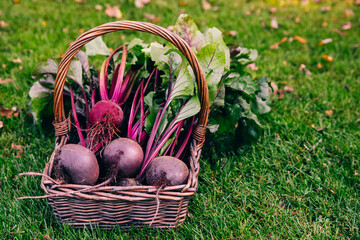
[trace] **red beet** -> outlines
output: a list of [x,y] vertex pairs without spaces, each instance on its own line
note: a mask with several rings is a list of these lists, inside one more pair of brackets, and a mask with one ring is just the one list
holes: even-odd
[[103,154],[103,161],[104,165],[107,169],[109,175],[116,177],[127,178],[132,178],[136,176],[140,169],[144,156],[143,151],[140,145],[136,141],[126,138],[117,138],[105,147]]
[[98,102],[92,107],[92,108],[90,112],[90,120],[92,123],[96,123],[102,121],[104,121],[108,117],[115,126],[119,126],[121,123],[123,119],[123,112],[120,106],[117,104],[111,101],[106,100],[102,100]]
[[54,174],[56,178],[62,179],[69,183],[88,185],[94,185],[99,177],[99,166],[96,158],[93,152],[92,153],[89,149],[77,144],[67,144],[62,147],[55,157],[54,162]]
[[146,174],[146,180],[149,185],[161,186],[162,185],[179,185],[185,183],[187,179],[189,174],[189,170],[186,164],[182,161],[176,158],[169,156],[161,156],[153,159],[147,169]]

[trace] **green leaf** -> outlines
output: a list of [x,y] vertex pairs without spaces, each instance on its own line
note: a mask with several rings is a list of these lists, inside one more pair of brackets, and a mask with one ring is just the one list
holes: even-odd
[[194,96],[189,99],[189,100],[185,105],[180,111],[178,116],[175,122],[173,123],[175,124],[180,121],[186,119],[195,115],[200,111],[201,107],[200,102],[197,96],[195,94]]
[[104,41],[103,41],[101,36],[98,37],[86,44],[85,45],[86,53],[88,56],[101,55],[110,55],[110,52]]
[[218,43],[217,44],[217,46],[218,50],[224,52],[225,56],[225,69],[228,70],[230,69],[230,53],[229,49],[225,43],[222,37],[222,32],[218,29],[214,27],[209,29],[208,29],[206,33],[206,44]]
[[69,68],[68,76],[70,76],[74,78],[77,82],[78,84],[83,85],[82,70],[82,66],[80,62],[81,61],[76,60],[74,61],[72,61]]
[[231,88],[235,90],[241,91],[245,93],[250,96],[252,96],[256,93],[255,92],[260,90],[259,85],[253,79],[250,74],[246,74],[241,76],[238,74],[231,74],[225,81],[225,86]]
[[209,95],[209,105],[211,106],[215,98],[219,86],[218,86],[222,76],[224,74],[224,70],[226,62],[225,57],[225,53],[222,51],[217,43],[213,43],[207,45],[200,50],[197,55],[198,60],[206,76],[206,80],[208,85]]
[[169,97],[171,102],[173,99],[180,98],[185,98],[194,94],[194,85],[193,80],[184,62],[182,66],[181,66],[176,78],[174,84],[172,88],[171,94]]
[[195,53],[201,49],[205,44],[205,39],[203,34],[199,31],[197,26],[196,24],[191,17],[186,14],[181,14],[178,18],[174,27],[174,32],[178,35],[185,40]]

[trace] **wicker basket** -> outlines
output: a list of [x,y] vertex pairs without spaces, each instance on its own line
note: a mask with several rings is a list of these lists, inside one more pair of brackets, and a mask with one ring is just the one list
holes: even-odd
[[[196,191],[198,183],[199,161],[201,150],[204,140],[209,108],[207,84],[202,70],[197,59],[186,42],[178,36],[166,29],[150,23],[129,21],[118,21],[98,26],[81,35],[77,40],[70,45],[60,63],[56,79],[54,94],[54,123],[56,140],[55,149],[49,161],[46,165],[41,183],[41,186],[47,194],[48,200],[56,217],[60,222],[80,228],[96,224],[102,228],[110,228],[118,224],[122,227],[151,225],[153,227],[175,227],[185,220],[189,201]],[[69,67],[72,59],[85,44],[101,35],[120,30],[128,30],[146,32],[162,37],[171,43],[181,51],[189,62],[196,76],[201,106],[196,127],[194,129],[190,146],[189,169],[190,173],[186,184],[166,187],[158,191],[155,186],[136,186],[130,187],[108,186],[100,186],[94,187],[72,184],[58,184],[50,179],[52,171],[55,153],[68,141],[69,123],[65,116],[62,93]]]

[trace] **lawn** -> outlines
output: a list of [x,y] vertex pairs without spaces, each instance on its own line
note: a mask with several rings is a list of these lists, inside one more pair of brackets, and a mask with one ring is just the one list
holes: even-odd
[[[181,0],[177,1],[153,0],[142,9],[136,8],[133,0],[114,1],[72,0],[11,0],[2,2],[0,9],[0,46],[0,79],[12,79],[6,83],[0,82],[0,105],[6,108],[19,108],[19,116],[0,116],[0,239],[130,239],[360,239],[360,233],[360,173],[359,165],[360,155],[360,4],[358,0],[310,1],[263,1],[217,0],[209,1],[213,8],[205,11],[200,1]],[[43,195],[39,177],[19,177],[18,173],[30,171],[41,172],[53,149],[54,137],[52,133],[41,132],[31,119],[28,92],[34,80],[31,76],[35,66],[49,58],[61,56],[70,44],[80,33],[103,23],[117,20],[105,14],[106,4],[119,6],[123,14],[122,19],[142,21],[150,21],[144,14],[149,13],[161,18],[157,24],[166,27],[174,24],[179,13],[186,12],[195,19],[202,31],[207,26],[215,26],[223,30],[226,42],[259,50],[259,57],[256,62],[257,70],[251,70],[252,75],[257,78],[265,74],[281,89],[294,89],[281,95],[272,96],[272,111],[261,118],[265,134],[255,144],[235,150],[222,150],[224,146],[206,145],[200,164],[199,188],[189,207],[189,214],[185,223],[176,229],[164,230],[153,229],[107,230],[78,230],[60,225],[54,217],[46,200],[16,200],[21,196]],[[115,47],[130,40],[135,36],[152,40],[160,39],[142,33],[120,32],[104,37],[110,47]],[[272,28],[271,19],[276,19],[279,28]],[[270,46],[287,38],[277,49]],[[321,45],[320,41],[331,37],[332,42]],[[15,150],[17,144],[23,146],[22,150]],[[326,60],[324,55],[331,56],[333,61]],[[303,63],[309,72],[300,69]],[[96,5],[100,5],[103,10],[96,10]]]

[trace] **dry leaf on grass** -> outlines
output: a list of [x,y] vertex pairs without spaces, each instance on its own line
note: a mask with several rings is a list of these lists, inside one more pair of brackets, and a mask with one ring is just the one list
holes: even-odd
[[48,235],[44,235],[43,238],[48,240],[52,240],[52,238]]
[[155,15],[147,13],[145,13],[144,16],[153,23],[155,24],[161,21],[161,17],[159,17],[161,16],[157,17]]
[[10,82],[12,82],[12,79],[8,78],[4,79],[0,78],[0,84],[4,84]]
[[205,0],[202,0],[202,6],[204,10],[210,10],[211,8],[211,4]]
[[0,130],[3,126],[3,123],[4,122],[0,121]]
[[13,59],[12,62],[15,63],[22,63],[22,60],[19,58],[15,59]]
[[277,99],[281,100],[284,96],[284,89],[280,89],[278,92],[279,94],[279,98]]
[[118,19],[122,18],[122,13],[119,8],[118,6],[114,6],[112,7],[109,5],[105,6],[107,7],[105,11],[106,15],[110,17],[114,17]]
[[146,4],[150,3],[150,0],[135,0],[135,6],[138,8],[143,8]]
[[6,108],[5,108],[0,105],[0,116],[4,116],[8,118],[9,118],[13,116],[17,117],[19,113],[17,111],[19,110],[16,108],[11,109],[13,110]]
[[287,86],[285,86],[284,89],[284,91],[289,92],[293,92],[294,91],[293,87]]
[[3,20],[1,20],[0,23],[0,27],[3,28],[7,27],[9,25]]
[[342,27],[343,30],[348,30],[352,28],[351,22],[346,22]]
[[275,7],[273,7],[269,9],[269,11],[272,15],[273,14],[277,11],[277,8]]
[[278,49],[280,44],[285,43],[283,42],[287,41],[288,38],[286,37],[284,37],[281,41],[270,46],[269,49]]
[[320,63],[318,63],[317,66],[318,69],[322,69],[322,64]]
[[322,40],[317,44],[320,46],[327,44],[332,42],[334,40],[331,38],[327,38]]
[[346,9],[345,12],[345,17],[353,16],[354,15],[354,11],[351,9]]
[[275,96],[278,92],[278,87],[275,82],[271,82],[271,88],[269,89],[271,93],[272,91]]
[[100,5],[95,5],[95,10],[100,11],[104,8]]
[[300,22],[300,18],[298,17],[296,17],[295,20],[296,23],[299,23]]
[[275,17],[273,17],[271,21],[271,24],[270,24],[272,28],[277,29],[279,27],[278,24],[278,23]]
[[310,76],[313,74],[307,69],[305,64],[301,64],[299,70],[301,71],[305,71],[306,75]]
[[323,54],[322,57],[325,61],[332,62],[334,61],[333,57],[329,56],[330,55]]
[[232,36],[236,36],[237,34],[237,32],[233,30],[230,30],[228,33],[228,35]]
[[332,116],[333,114],[333,110],[329,109],[331,110],[326,110],[325,113],[327,116]]
[[12,142],[11,147],[12,149],[17,150],[17,155],[14,157],[19,158],[23,155],[23,150],[24,146],[22,145],[16,145],[13,143]]
[[294,35],[293,40],[296,40],[300,42],[301,43],[305,44],[307,41],[306,39],[299,36],[295,36]]

